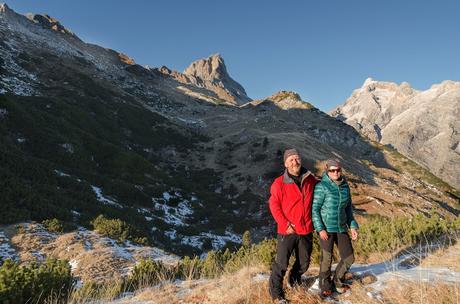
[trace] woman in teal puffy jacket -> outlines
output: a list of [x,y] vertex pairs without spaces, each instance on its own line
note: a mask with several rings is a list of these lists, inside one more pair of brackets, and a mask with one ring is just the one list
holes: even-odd
[[[350,190],[346,179],[342,176],[340,160],[330,159],[326,163],[326,171],[323,175],[321,182],[316,185],[314,191],[312,211],[312,216],[314,228],[319,234],[321,249],[321,259],[319,281],[322,296],[326,297],[331,295],[335,289],[347,290],[350,287],[344,283],[344,276],[354,262],[354,255],[351,240],[356,240],[358,237],[358,225],[354,218]],[[331,269],[334,243],[337,245],[341,259],[332,278]],[[351,231],[351,239],[347,231]]]

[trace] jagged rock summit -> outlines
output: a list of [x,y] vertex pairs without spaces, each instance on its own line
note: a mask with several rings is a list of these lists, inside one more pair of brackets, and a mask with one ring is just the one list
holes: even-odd
[[270,96],[260,100],[255,100],[244,105],[241,107],[245,107],[250,105],[254,106],[263,105],[267,105],[271,104],[283,110],[296,109],[304,109],[309,110],[315,108],[313,105],[306,101],[302,100],[301,96],[297,93],[292,91],[286,91],[282,90],[273,94]]
[[65,27],[56,19],[46,14],[44,14],[46,15],[29,13],[25,15],[27,18],[35,23],[39,24],[45,28],[53,30],[60,32],[64,34],[68,34],[74,36],[75,36],[75,34]]
[[351,97],[342,105],[333,110],[330,114],[352,126],[362,134],[373,140],[393,146],[403,154],[419,163],[455,187],[460,189],[460,176],[458,164],[460,163],[460,83],[448,80],[441,83],[432,85],[430,89],[423,91],[414,90],[406,81],[400,84],[378,81],[368,78],[364,83],[362,87],[354,91]]
[[212,81],[225,80],[230,77],[227,72],[227,70],[223,59],[219,54],[215,54],[205,58],[197,60],[192,63],[184,70],[184,74],[193,76],[198,77],[204,80]]
[[10,10],[8,6],[4,3],[0,3],[0,13],[5,13]]
[[184,70],[183,74],[192,77],[202,79],[204,87],[216,92],[219,97],[237,104],[243,104],[251,100],[246,94],[245,90],[239,83],[232,79],[228,73],[224,60],[219,54],[214,54],[207,58],[200,59],[194,62]]
[[28,13],[23,16],[18,14],[8,7],[7,3],[0,3],[0,13],[8,17],[19,18],[23,18],[25,17],[31,21],[42,26],[44,28],[56,31],[61,33],[70,35],[76,38],[78,37],[71,31],[65,27],[56,19],[46,14],[40,14]]

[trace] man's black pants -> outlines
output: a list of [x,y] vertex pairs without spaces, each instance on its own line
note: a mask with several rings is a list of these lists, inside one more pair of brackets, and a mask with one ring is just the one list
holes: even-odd
[[[354,256],[352,244],[348,233],[328,233],[328,240],[324,240],[320,239],[321,251],[321,256],[319,280],[319,288],[324,291],[328,290],[332,290],[336,287],[342,287],[345,274],[354,262]],[[341,259],[336,268],[333,278],[331,280],[331,268],[333,256],[333,247],[335,243],[337,245],[340,256]]]
[[277,250],[276,259],[272,266],[271,275],[269,281],[269,290],[270,294],[273,299],[280,299],[284,298],[283,279],[288,267],[290,257],[293,252],[295,256],[295,261],[289,273],[289,283],[293,286],[301,283],[301,276],[308,268],[310,262],[310,258],[312,250],[312,241],[313,237],[311,233],[307,235],[288,234],[286,235],[278,234],[277,243]]

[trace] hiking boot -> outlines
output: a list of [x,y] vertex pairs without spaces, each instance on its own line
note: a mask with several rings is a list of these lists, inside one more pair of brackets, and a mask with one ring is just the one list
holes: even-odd
[[336,287],[337,292],[341,293],[345,293],[349,290],[351,289],[350,285],[346,284],[342,284],[342,286],[340,287]]
[[323,290],[322,292],[321,290],[320,297],[323,299],[331,297],[333,295],[333,291],[331,290]]

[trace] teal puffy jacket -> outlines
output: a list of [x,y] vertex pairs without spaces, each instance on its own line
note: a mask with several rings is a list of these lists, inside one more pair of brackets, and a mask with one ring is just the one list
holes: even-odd
[[344,177],[341,184],[339,185],[332,181],[326,173],[324,173],[321,182],[316,185],[314,190],[312,212],[312,218],[314,227],[317,232],[324,230],[328,232],[347,232],[349,228],[358,229],[358,225],[353,216],[353,210],[349,186]]

